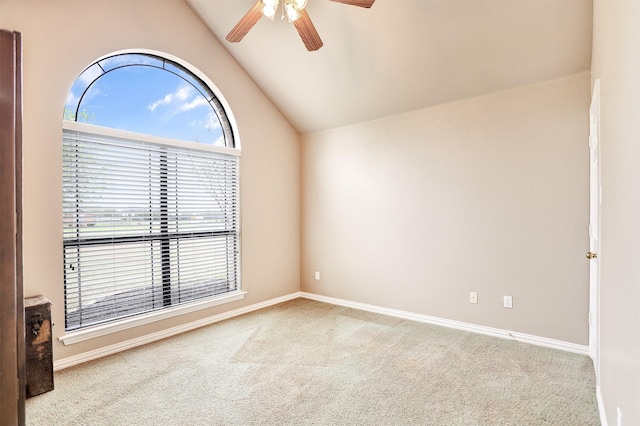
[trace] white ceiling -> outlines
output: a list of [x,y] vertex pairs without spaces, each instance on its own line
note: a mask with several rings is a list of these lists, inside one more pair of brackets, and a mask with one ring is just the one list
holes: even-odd
[[309,0],[307,10],[325,45],[319,50],[311,53],[306,50],[293,25],[277,18],[273,22],[263,17],[240,43],[227,43],[225,36],[256,0],[186,0],[205,23],[296,129],[302,134],[379,118],[478,95],[557,78],[590,69],[592,30],[592,0],[377,0],[370,10],[324,0]]

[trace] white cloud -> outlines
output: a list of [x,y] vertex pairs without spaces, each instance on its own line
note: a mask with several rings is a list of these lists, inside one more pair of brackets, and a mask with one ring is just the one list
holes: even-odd
[[222,128],[216,114],[212,110],[208,115],[206,122],[199,120],[194,120],[189,122],[188,126],[193,128],[197,127],[199,128],[203,128],[208,131],[219,129]]
[[69,91],[65,105],[68,107],[69,107],[76,104],[78,102],[79,98],[79,97],[75,95],[72,91]]
[[[66,99],[65,107],[74,109],[78,107],[78,102],[80,101],[80,97],[75,94],[71,89],[67,96],[67,101]],[[101,90],[95,86],[92,86],[90,90],[86,91],[83,98],[83,105],[85,105],[84,102],[88,101],[101,94],[103,94]]]
[[[194,129],[197,133],[203,130],[210,132],[221,128],[219,120],[208,100],[192,87],[186,85],[178,88],[174,91],[153,102],[148,105],[148,109],[153,112],[163,111],[162,119],[167,121],[178,114],[185,113],[190,114],[187,126]],[[190,112],[201,107],[208,107],[208,114],[206,111]],[[220,140],[215,143],[220,145]]]
[[214,130],[220,128],[221,126],[217,116],[212,112],[210,112],[208,118],[207,122],[205,125],[205,129],[210,130]]
[[225,141],[223,136],[221,136],[215,141],[213,143],[214,146],[225,146]]
[[203,97],[199,96],[189,102],[183,104],[179,106],[179,111],[188,111],[203,105],[208,105],[208,101]]
[[169,106],[178,104],[177,108],[179,112],[183,106],[179,103],[187,100],[193,95],[194,89],[189,86],[182,86],[175,91],[166,95],[162,98],[151,103],[148,107],[151,111],[153,111],[160,106]]

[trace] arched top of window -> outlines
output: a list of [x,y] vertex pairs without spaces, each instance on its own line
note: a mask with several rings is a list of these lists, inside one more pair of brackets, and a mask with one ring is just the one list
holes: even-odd
[[178,62],[151,53],[118,53],[98,60],[85,69],[74,82],[68,95],[64,113],[64,120],[76,121],[111,128],[156,136],[217,146],[235,147],[234,137],[227,114],[222,104],[211,88],[199,77]]

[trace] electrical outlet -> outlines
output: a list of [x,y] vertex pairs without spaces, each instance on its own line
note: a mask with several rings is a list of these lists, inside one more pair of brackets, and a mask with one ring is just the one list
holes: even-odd
[[477,304],[478,302],[478,296],[477,292],[470,292],[469,295],[469,303],[473,304]]
[[509,309],[513,308],[513,301],[512,296],[504,296],[503,300],[503,304],[504,308],[509,308]]
[[319,271],[315,271],[315,280],[320,280],[320,273]]

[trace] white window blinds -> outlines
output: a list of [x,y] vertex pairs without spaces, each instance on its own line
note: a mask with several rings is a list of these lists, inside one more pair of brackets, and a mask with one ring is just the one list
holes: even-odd
[[65,126],[63,137],[63,230],[66,327],[67,331],[239,290],[239,158],[236,150],[185,143],[169,142],[149,136],[125,133],[75,123]]

